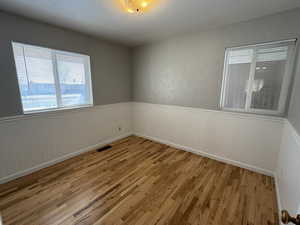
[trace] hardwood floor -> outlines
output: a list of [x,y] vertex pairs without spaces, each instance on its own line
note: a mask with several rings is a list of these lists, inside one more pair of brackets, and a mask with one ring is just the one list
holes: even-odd
[[84,154],[42,170],[30,175],[0,186],[0,209],[5,225],[17,224],[28,225],[59,225],[63,224],[92,225],[160,225],[165,224],[176,225],[277,225],[278,223],[274,183],[272,178],[176,149],[141,138],[132,136],[112,144],[112,149],[99,153],[95,151]]

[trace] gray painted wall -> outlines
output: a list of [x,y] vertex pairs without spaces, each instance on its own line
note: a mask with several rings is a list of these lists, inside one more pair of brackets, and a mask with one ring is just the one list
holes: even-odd
[[23,43],[37,45],[56,49],[76,52],[86,54],[91,57],[91,67],[93,87],[94,104],[99,105],[130,101],[131,99],[131,78],[132,56],[131,49],[121,45],[87,36],[76,32],[70,31],[46,24],[41,23],[21,17],[0,12],[0,25],[1,29],[6,31],[1,32],[0,39],[0,100],[1,104],[0,111],[0,117],[14,116],[22,114],[22,108],[20,99],[12,49],[11,45],[11,41],[15,41]]
[[300,35],[300,9],[279,14],[245,22],[203,32],[177,37],[135,48],[134,53],[133,69],[134,73],[133,82],[133,97],[134,101],[195,107],[218,110],[221,88],[224,57],[226,47],[231,47],[258,43],[286,39],[295,38]]
[[[18,90],[18,86],[11,45],[12,40],[24,43],[37,45],[91,55],[94,103],[98,105],[130,101],[132,96],[134,101],[187,106],[211,109],[218,109],[225,47],[237,46],[275,40],[294,38],[300,36],[300,9],[208,31],[178,37],[135,48],[133,58],[131,54],[131,49],[118,44],[98,39],[78,33],[6,13],[0,12],[0,26],[6,30],[0,34],[0,100],[1,104],[0,117],[13,116],[23,114]],[[289,110],[288,118],[300,133],[300,102],[299,98],[300,94],[300,57],[298,57],[294,89]],[[133,80],[131,75],[133,62]]]

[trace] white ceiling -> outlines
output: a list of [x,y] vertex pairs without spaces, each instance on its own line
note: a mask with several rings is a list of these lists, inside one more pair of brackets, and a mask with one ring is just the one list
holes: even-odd
[[116,0],[0,0],[0,9],[18,14],[52,24],[57,25],[86,33],[92,35],[121,42],[130,45],[136,45],[164,38],[173,35],[195,30],[201,30],[247,20],[295,8],[300,6],[300,0],[161,0],[160,4],[149,12],[142,15],[137,15],[127,14],[114,4]]

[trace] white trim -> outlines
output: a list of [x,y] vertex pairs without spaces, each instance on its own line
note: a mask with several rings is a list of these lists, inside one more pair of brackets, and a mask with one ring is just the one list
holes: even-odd
[[264,42],[256,44],[252,44],[240,46],[236,46],[225,48],[228,49],[241,49],[251,47],[263,46],[267,44],[277,44],[289,42],[297,42],[298,39],[296,38],[292,38],[294,39],[280,40],[278,41]]
[[[38,110],[25,110],[22,99],[20,87],[20,84],[18,85],[19,89],[19,93],[22,105],[23,114],[30,114],[39,113],[58,110],[72,108],[77,107],[75,108],[85,107],[88,105],[93,105],[92,81],[91,77],[91,73],[90,56],[73,52],[53,49],[49,48],[26,44],[21,43],[12,41],[13,50],[15,45],[22,48],[24,53],[24,47],[29,47],[33,49],[39,49],[48,51],[51,55],[51,59],[53,70],[53,76],[55,89],[56,103],[56,107],[49,107],[44,109]],[[57,56],[59,55],[66,56],[79,57],[83,59],[84,69],[84,73],[86,93],[86,100],[85,104],[78,104],[70,106],[64,106],[62,100],[61,86],[59,76],[57,61]],[[16,76],[18,76],[18,72],[15,61],[16,72],[17,72]],[[25,63],[26,67],[26,61],[24,57]],[[15,58],[15,51],[14,56]]]
[[53,165],[71,158],[79,155],[86,152],[92,151],[111,143],[124,138],[131,136],[133,134],[130,132],[123,135],[118,136],[107,140],[101,141],[98,143],[94,145],[89,146],[78,151],[68,154],[53,160],[41,164],[26,170],[22,171],[16,173],[0,179],[0,184],[6,183],[15,179],[25,176],[42,169]]
[[285,111],[287,100],[289,92],[290,83],[292,82],[293,73],[294,63],[295,65],[296,53],[297,43],[294,43],[296,44],[292,46],[288,46],[288,53],[286,66],[285,73],[283,77],[282,85],[281,86],[281,90],[278,107],[278,111],[282,113]]
[[[256,72],[257,56],[257,48],[253,48],[252,58],[251,63],[249,74],[249,77],[247,87],[247,91],[245,107],[244,111],[248,112],[254,109],[251,109],[251,108],[253,93],[252,87],[254,80]],[[227,75],[228,77],[228,74]]]
[[18,41],[11,41],[11,43],[13,43],[18,46],[23,47],[24,45],[27,46],[40,49],[48,49],[49,51],[53,51],[53,50],[58,53],[61,53],[66,54],[70,56],[75,56],[73,55],[82,56],[89,56],[81,53],[76,52],[72,52],[65,50],[60,50],[51,48],[38,45],[29,44],[25,43],[22,43]]
[[[252,45],[237,47],[225,48],[225,55],[223,71],[223,78],[222,83],[220,103],[220,107],[222,110],[242,112],[249,113],[255,113],[269,115],[279,115],[277,116],[283,115],[285,111],[285,107],[288,95],[288,90],[292,77],[292,70],[295,59],[295,51],[297,43],[297,39],[292,39],[288,40],[284,40],[264,43]],[[283,78],[280,94],[278,102],[278,108],[275,110],[268,110],[251,108],[252,96],[252,90],[248,87],[251,87],[255,77],[255,70],[257,62],[257,50],[261,47],[270,45],[275,44],[286,43],[290,43],[294,41],[294,45],[288,45],[288,55],[286,60],[287,64]],[[226,92],[228,88],[227,84],[228,76],[228,70],[229,60],[228,56],[230,51],[239,49],[252,49],[253,51],[252,59],[249,74],[249,79],[247,87],[247,91],[246,100],[244,108],[238,109],[240,108],[231,108],[225,107],[226,96]]]
[[175,105],[169,105],[157,104],[141,102],[118,102],[120,103],[115,103],[104,105],[98,105],[90,106],[92,105],[87,105],[84,107],[77,107],[60,109],[53,111],[53,110],[46,112],[31,114],[27,114],[15,116],[11,116],[5,117],[0,118],[0,124],[6,122],[20,120],[36,118],[44,117],[46,118],[52,116],[68,113],[81,112],[79,111],[86,110],[95,110],[99,108],[105,108],[114,106],[118,104],[145,104],[155,106],[166,107],[174,107],[177,109],[186,110],[190,110],[188,111],[194,110],[195,112],[199,110],[205,112],[217,113],[221,113],[232,117],[243,119],[253,119],[257,120],[258,119],[270,121],[275,122],[284,123],[286,118],[280,117],[267,115],[263,115],[247,113],[241,113],[230,111],[215,110],[200,108],[191,107],[187,107]]
[[258,119],[266,121],[283,123],[285,122],[285,118],[276,116],[268,115],[263,115],[245,112],[241,113],[242,112],[228,111],[220,110],[206,109],[202,108],[190,107],[175,105],[156,104],[152,103],[140,102],[132,102],[132,104],[140,105],[157,106],[168,109],[169,108],[174,108],[180,110],[188,110],[189,112],[193,112],[198,113],[199,111],[206,112],[223,114],[230,117],[235,118],[243,119],[258,120]]
[[101,108],[108,108],[112,107],[116,105],[127,104],[131,104],[131,102],[119,102],[121,103],[116,103],[104,105],[95,105],[97,106],[87,105],[79,107],[72,107],[59,109],[47,111],[39,112],[32,114],[25,114],[16,116],[12,116],[4,117],[0,118],[0,125],[3,123],[15,121],[19,120],[23,120],[41,118],[47,118],[51,117],[65,114],[70,113],[76,113],[81,112],[84,110],[95,110]]
[[223,107],[222,110],[226,111],[242,113],[256,114],[263,115],[280,116],[284,115],[282,114],[284,113],[278,110],[272,110],[256,109],[251,109],[251,108],[247,110],[244,109],[232,108]]
[[89,75],[87,76],[85,76],[86,82],[88,85],[88,90],[87,90],[88,92],[86,96],[88,98],[89,102],[90,105],[94,105],[93,91],[92,80],[91,67],[91,63],[90,56],[86,55],[85,59],[86,61],[85,66],[84,64],[85,68],[85,72]]
[[[281,215],[281,210],[283,210],[280,194],[279,181],[278,175],[278,171],[277,170],[274,174],[275,183],[276,193],[277,200],[278,214],[279,224],[283,224],[280,217]],[[289,120],[285,118],[284,120],[285,124],[284,123],[285,127],[284,129],[287,129],[288,134],[291,135],[295,142],[300,146],[300,136],[298,132],[290,122]]]
[[279,186],[278,177],[276,173],[274,173],[274,179],[275,183],[276,195],[277,202],[278,212],[278,216],[279,224],[282,224],[280,216],[281,216],[281,212],[282,208],[280,195]]
[[220,109],[224,108],[225,102],[225,95],[227,84],[228,78],[227,73],[228,75],[228,56],[229,50],[228,52],[226,48],[225,50],[224,64],[223,66],[222,83],[221,92],[220,101],[219,106],[220,104]]
[[[51,51],[52,60],[52,64],[54,80],[55,89],[56,93],[55,92],[56,96],[57,105],[56,109],[61,107],[62,105],[61,85],[60,83],[57,64],[57,59],[55,51]],[[35,113],[35,111],[33,110],[27,111],[25,112],[23,107],[23,112],[26,114],[31,113]],[[48,110],[53,110],[54,109],[50,109]],[[49,109],[45,109],[47,110]],[[44,111],[43,109],[42,111]]]
[[31,115],[42,114],[52,112],[59,111],[63,111],[67,110],[74,109],[86,108],[93,107],[93,105],[87,105],[83,104],[85,105],[78,105],[70,107],[60,107],[50,108],[42,110],[33,110],[25,112],[24,111],[24,115]]
[[155,137],[149,136],[134,132],[134,135],[144,138],[173,147],[179,150],[181,150],[189,152],[205,157],[218,161],[232,165],[249,170],[255,172],[269,176],[273,177],[274,175],[273,171],[268,170],[261,168],[256,167],[245,163],[233,160],[223,157],[208,153],[204,151],[185,146],[181,145],[165,140]]

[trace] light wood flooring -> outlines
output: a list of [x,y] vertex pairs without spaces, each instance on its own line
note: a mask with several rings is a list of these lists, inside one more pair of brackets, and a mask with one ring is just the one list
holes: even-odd
[[278,221],[274,182],[272,178],[243,169],[179,150],[135,136],[131,136],[112,144],[113,148],[100,153],[95,151],[84,154],[0,186],[0,211],[3,217],[4,225],[16,224],[21,225],[66,225],[70,224],[83,225],[187,225],[278,225]]

